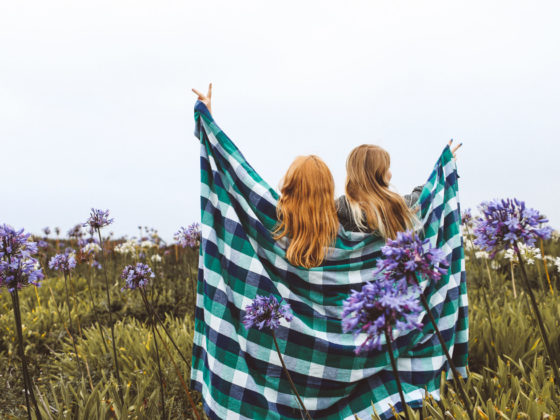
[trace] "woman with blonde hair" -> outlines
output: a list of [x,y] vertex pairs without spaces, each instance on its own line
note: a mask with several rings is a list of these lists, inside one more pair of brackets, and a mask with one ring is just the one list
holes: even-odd
[[[380,146],[367,144],[363,144],[353,149],[349,155],[346,163],[347,175],[345,189],[346,194],[337,199],[337,209],[340,222],[346,231],[378,232],[382,237],[392,239],[396,237],[397,232],[413,229],[416,220],[414,208],[422,190],[423,186],[416,186],[412,193],[403,197],[390,189],[390,182],[392,175],[390,169],[390,154]],[[462,143],[452,150],[453,156]],[[451,147],[452,140],[448,143]]]

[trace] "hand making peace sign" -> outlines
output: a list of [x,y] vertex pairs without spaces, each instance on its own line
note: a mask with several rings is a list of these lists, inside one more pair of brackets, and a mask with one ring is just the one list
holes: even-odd
[[199,100],[206,105],[206,106],[211,115],[212,112],[211,107],[212,87],[212,83],[210,83],[208,88],[208,92],[206,96],[201,93],[195,89],[193,87],[192,91],[197,95],[198,95],[198,100]]

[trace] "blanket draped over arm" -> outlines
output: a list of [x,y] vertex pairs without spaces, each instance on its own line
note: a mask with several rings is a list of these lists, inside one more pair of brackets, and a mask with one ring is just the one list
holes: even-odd
[[[242,322],[245,307],[258,295],[274,295],[290,304],[294,318],[289,324],[283,320],[276,333],[286,365],[307,409],[314,420],[368,418],[375,410],[383,419],[391,417],[391,405],[400,407],[400,401],[385,342],[381,351],[373,350],[356,355],[353,351],[366,337],[342,332],[341,322],[342,304],[353,289],[360,289],[365,282],[373,280],[373,272],[385,241],[375,234],[348,232],[340,227],[336,242],[321,267],[309,269],[293,266],[286,261],[286,241],[275,241],[270,233],[277,223],[276,210],[278,195],[254,170],[233,143],[216,124],[203,103],[197,102],[195,109],[196,134],[201,143],[201,238],[191,377],[192,387],[202,393],[205,410],[210,419],[301,419],[300,411],[276,352],[270,330],[245,329]],[[420,195],[420,216],[425,237],[445,252],[451,269],[437,284],[424,280],[421,285],[455,363],[462,375],[466,375],[468,347],[468,308],[456,166],[450,150],[447,146],[439,158]],[[438,400],[442,371],[451,379],[451,371],[425,311],[421,316],[423,331],[395,332],[394,348],[406,400],[412,407],[419,407],[426,391]]]

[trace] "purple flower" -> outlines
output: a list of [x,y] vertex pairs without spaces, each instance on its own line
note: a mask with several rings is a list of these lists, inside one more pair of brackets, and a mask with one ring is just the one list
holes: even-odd
[[411,231],[397,233],[397,237],[395,240],[387,239],[387,245],[382,248],[383,259],[378,262],[374,275],[397,284],[397,288],[402,292],[406,292],[408,286],[411,285],[417,286],[418,282],[416,275],[422,275],[429,279],[438,282],[442,276],[448,272],[448,264],[444,252],[440,249],[431,247],[428,239],[422,240]]
[[36,243],[29,240],[31,235],[28,233],[24,233],[23,229],[17,231],[7,224],[0,225],[0,258],[8,260],[13,256],[17,256],[19,255],[24,258],[35,254],[39,251]]
[[470,208],[469,208],[465,210],[464,210],[461,215],[461,224],[467,227],[468,227],[472,226],[473,220],[473,218],[472,213]]
[[199,223],[193,223],[187,228],[181,227],[178,232],[175,233],[174,238],[180,246],[184,247],[182,248],[189,247],[194,248],[199,245],[201,237],[201,232]]
[[416,321],[422,310],[416,295],[405,294],[390,280],[381,279],[374,282],[368,282],[363,286],[361,291],[353,290],[351,294],[343,303],[342,326],[344,332],[353,332],[356,336],[362,333],[367,334],[366,340],[355,350],[356,355],[363,350],[381,349],[381,336],[387,331],[392,340],[392,328],[396,327],[399,331],[404,331],[421,328],[422,324]]
[[47,241],[41,240],[40,239],[37,243],[38,248],[48,248],[49,245]]
[[276,297],[272,295],[268,297],[257,295],[251,304],[245,307],[246,313],[243,320],[244,325],[248,329],[256,326],[260,330],[264,327],[274,329],[278,328],[280,324],[279,321],[282,318],[289,322],[293,319],[293,314],[291,313],[289,304],[285,303],[280,304]]
[[75,268],[76,264],[76,260],[74,254],[70,252],[67,252],[63,254],[57,254],[50,259],[49,264],[49,268],[57,271],[61,271],[67,275],[71,270]]
[[101,270],[102,269],[102,265],[96,260],[92,260],[91,262],[91,266],[99,270]]
[[45,227],[44,229],[43,227],[43,231],[46,237],[47,236],[51,233],[51,231],[49,227]]
[[550,238],[552,230],[549,226],[542,226],[549,221],[545,216],[540,214],[537,210],[525,207],[525,202],[515,199],[484,201],[480,206],[482,216],[476,219],[476,224],[474,231],[476,237],[474,243],[481,248],[490,252],[492,257],[501,249],[517,248],[518,242],[533,247],[537,238],[546,239]]
[[75,226],[70,229],[67,233],[67,236],[70,238],[75,238],[79,240],[83,237],[84,233],[82,229],[82,224],[76,224]]
[[90,216],[87,221],[82,226],[88,226],[93,229],[99,229],[110,224],[115,220],[109,217],[109,210],[104,210],[96,209],[92,208],[91,211]]
[[4,260],[0,260],[0,287],[5,285],[11,293],[16,289],[20,289],[30,283],[40,287],[40,280],[44,279],[44,275],[39,265],[37,259],[31,257],[23,258],[19,255],[11,258],[10,262]]
[[7,224],[0,225],[0,287],[5,285],[11,293],[12,292],[28,284],[40,285],[40,281],[44,276],[37,260],[32,256],[38,252],[38,248],[36,243],[29,240],[31,234],[26,234],[23,229],[17,231]]
[[127,289],[133,290],[137,288],[146,286],[148,283],[150,278],[154,278],[155,276],[149,266],[145,264],[141,263],[136,263],[136,265],[128,265],[124,268],[122,273],[121,278],[125,280],[125,286],[121,290]]

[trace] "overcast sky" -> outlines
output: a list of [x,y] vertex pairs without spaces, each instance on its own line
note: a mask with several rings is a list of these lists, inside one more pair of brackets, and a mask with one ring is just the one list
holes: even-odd
[[338,194],[343,192],[346,156],[354,146],[364,143],[380,144],[391,153],[394,188],[404,194],[427,178],[441,150],[450,137],[464,142],[459,158],[460,196],[464,209],[495,197],[518,197],[548,215],[554,228],[560,228],[560,196],[557,192],[560,127],[560,3],[556,1],[279,1],[41,1],[3,2],[0,17],[0,221],[38,233],[44,226],[60,226],[64,231],[88,217],[90,207],[109,208],[115,220],[113,230],[117,235],[136,234],[138,224],[153,226],[168,240],[180,226],[199,220],[199,144],[193,133],[193,87],[203,90],[211,80],[214,84],[213,111],[217,122],[268,182],[275,187],[295,156],[314,153],[324,158],[334,174]]

